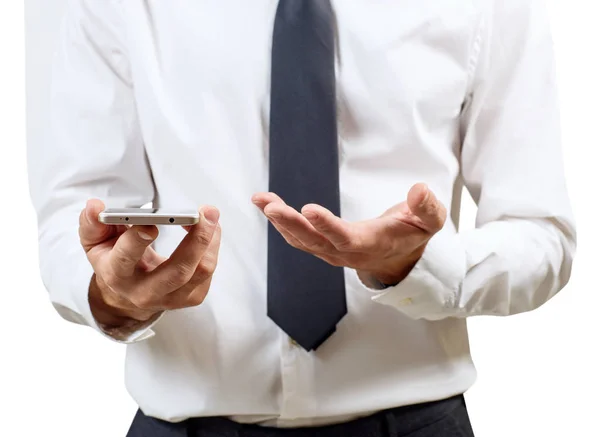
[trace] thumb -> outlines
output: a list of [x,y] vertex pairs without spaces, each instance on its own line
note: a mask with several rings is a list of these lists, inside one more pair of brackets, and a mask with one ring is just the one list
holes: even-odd
[[87,202],[86,206],[81,212],[79,220],[79,234],[81,243],[86,252],[96,245],[106,240],[112,233],[111,227],[99,222],[98,216],[105,208],[104,203],[97,199],[92,199]]
[[435,233],[442,229],[446,219],[447,212],[443,204],[438,200],[433,192],[429,189],[427,185],[423,183],[419,183],[414,185],[410,190],[407,197],[407,203],[411,213],[421,220],[426,229],[433,233]]

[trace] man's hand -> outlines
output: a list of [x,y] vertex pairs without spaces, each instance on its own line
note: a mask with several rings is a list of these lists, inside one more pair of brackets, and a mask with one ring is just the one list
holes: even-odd
[[355,268],[363,282],[371,284],[373,280],[390,285],[397,284],[405,278],[420,258],[429,239],[443,227],[446,219],[446,209],[437,199],[432,191],[424,184],[416,184],[411,188],[405,201],[389,209],[378,218],[354,223],[346,222],[321,206],[310,204],[303,207],[301,213],[297,212],[274,193],[260,193],[253,196],[252,202],[259,207],[274,226],[292,246],[310,253],[333,265]]
[[184,228],[189,232],[168,260],[158,255],[150,245],[158,235],[158,229],[154,226],[108,226],[98,222],[98,214],[105,208],[100,200],[91,200],[81,213],[79,232],[81,243],[95,272],[89,291],[89,299],[92,312],[98,322],[108,327],[118,327],[129,323],[146,321],[165,310],[184,308],[201,304],[207,295],[217,263],[221,232],[218,222],[219,212],[215,207],[206,207],[201,210],[200,223]]

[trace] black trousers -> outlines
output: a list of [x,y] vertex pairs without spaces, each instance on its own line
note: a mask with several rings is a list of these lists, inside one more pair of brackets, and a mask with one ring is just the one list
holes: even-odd
[[464,397],[460,395],[445,400],[391,409],[380,412],[373,415],[348,422],[329,426],[289,429],[282,429],[239,424],[224,418],[193,418],[180,423],[170,423],[146,416],[139,410],[126,437],[306,437],[381,437],[385,436],[410,437],[473,437],[473,433],[465,404]]

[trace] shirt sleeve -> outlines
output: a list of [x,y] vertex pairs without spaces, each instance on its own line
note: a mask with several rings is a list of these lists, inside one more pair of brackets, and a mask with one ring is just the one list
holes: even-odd
[[139,341],[152,336],[151,324],[129,327],[128,332],[107,330],[99,326],[89,308],[88,293],[93,271],[79,242],[78,229],[78,216],[89,198],[100,198],[110,207],[137,207],[152,201],[154,197],[154,187],[139,127],[128,64],[123,42],[118,3],[112,0],[72,0],[68,4],[53,62],[51,101],[51,135],[47,135],[47,141],[28,142],[28,159],[31,197],[38,217],[39,243],[39,260],[42,279],[57,312],[68,321],[92,327],[107,337],[119,342]]
[[462,180],[478,206],[475,229],[457,233],[453,225],[449,224],[431,239],[423,256],[406,279],[399,284],[382,290],[370,289],[376,302],[396,307],[411,318],[438,319],[479,315],[509,315],[533,310],[547,301],[564,287],[569,279],[576,246],[575,226],[565,182],[562,158],[560,125],[552,37],[543,0],[499,0],[487,2],[491,8],[484,13],[479,35],[476,40],[470,92],[462,113],[462,143],[461,158]]

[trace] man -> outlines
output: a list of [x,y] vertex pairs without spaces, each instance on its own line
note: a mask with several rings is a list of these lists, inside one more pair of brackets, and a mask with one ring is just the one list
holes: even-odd
[[[575,248],[575,230],[563,175],[552,43],[542,0],[427,0],[414,3],[328,0],[214,1],[71,0],[55,62],[51,143],[30,145],[32,194],[39,216],[42,275],[56,309],[65,319],[90,326],[108,338],[128,345],[126,384],[140,408],[128,434],[132,436],[282,435],[294,427],[298,436],[470,436],[472,432],[462,394],[474,383],[475,372],[469,353],[466,317],[480,315],[509,315],[536,309],[568,282]],[[201,223],[186,229],[104,226],[97,216],[106,207],[139,207],[149,202],[164,208],[200,207]],[[478,204],[477,229],[457,233],[458,207],[463,184]]]

